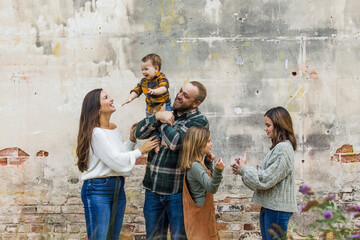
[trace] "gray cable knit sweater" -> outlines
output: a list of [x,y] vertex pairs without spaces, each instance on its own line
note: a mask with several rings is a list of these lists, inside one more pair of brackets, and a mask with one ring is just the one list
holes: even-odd
[[290,141],[286,141],[279,143],[271,150],[264,157],[261,169],[257,169],[246,165],[238,172],[242,176],[242,180],[246,186],[254,191],[252,201],[256,204],[261,205],[262,207],[277,211],[292,212],[297,212],[294,178],[294,151]]

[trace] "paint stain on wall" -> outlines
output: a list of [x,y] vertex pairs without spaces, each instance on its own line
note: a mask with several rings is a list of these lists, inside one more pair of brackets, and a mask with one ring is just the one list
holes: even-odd
[[[175,13],[174,8],[175,2],[174,0],[170,1],[166,0],[163,0],[160,4],[158,8],[158,12],[161,14],[161,18],[160,27],[162,30],[165,36],[169,36],[171,31],[172,25],[174,24],[175,20]],[[168,11],[166,10],[169,9]]]
[[220,18],[220,14],[221,2],[218,0],[206,0],[205,9],[204,8],[205,13],[208,17],[211,22],[215,23],[219,23]]
[[352,163],[350,165],[350,172],[352,172],[353,168],[354,170],[355,165],[356,164]]
[[236,58],[236,64],[239,65],[239,66],[244,64],[243,60],[241,56],[238,56],[237,60]]
[[214,59],[218,59],[220,56],[220,54],[218,53],[214,53],[210,55],[210,59],[213,60]]
[[54,56],[57,57],[59,56],[60,43],[57,43],[54,48]]
[[234,110],[235,114],[239,115],[243,112],[242,108],[238,107],[234,108]]
[[178,59],[178,64],[185,64],[184,57],[185,55],[186,57],[187,52],[189,52],[191,48],[191,45],[188,43],[181,43],[181,48],[180,46],[181,52]]
[[187,76],[185,80],[184,79],[184,84],[188,83],[190,80],[190,76]]
[[317,72],[313,71],[310,73],[310,77],[315,80],[318,80],[319,79],[318,74]]
[[147,31],[151,31],[155,30],[155,26],[149,22],[146,22],[144,25],[144,29]]
[[296,98],[298,101],[304,96],[305,92],[305,88],[301,87],[302,88],[299,88],[297,93]]
[[189,52],[191,48],[191,45],[188,43],[181,43],[181,50],[184,52]]
[[294,111],[295,111],[295,109],[294,107],[298,105],[306,94],[307,94],[307,89],[305,87],[301,87],[297,89],[293,94],[289,95],[289,99],[287,103],[286,102],[286,106]]
[[251,42],[249,41],[248,41],[244,43],[239,46],[240,47],[250,47],[251,46]]

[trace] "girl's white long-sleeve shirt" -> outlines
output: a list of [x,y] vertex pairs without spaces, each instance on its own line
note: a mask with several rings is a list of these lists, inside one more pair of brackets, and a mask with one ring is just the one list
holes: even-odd
[[116,176],[122,176],[126,177],[129,176],[135,164],[136,159],[142,155],[139,149],[134,150],[135,143],[129,140],[129,139],[125,142],[123,142],[119,132],[118,128],[112,129],[113,130],[96,127],[93,131],[88,164],[88,170],[82,173],[82,177],[81,178],[83,181],[88,179],[105,177]]

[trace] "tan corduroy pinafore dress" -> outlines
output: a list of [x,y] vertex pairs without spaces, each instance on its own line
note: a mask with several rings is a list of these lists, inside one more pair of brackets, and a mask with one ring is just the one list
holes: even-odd
[[[220,239],[218,233],[216,225],[215,213],[215,209],[213,195],[208,192],[207,191],[205,201],[202,206],[198,206],[194,201],[191,196],[188,189],[186,179],[186,173],[185,171],[183,182],[183,205],[184,219],[186,235],[189,240],[216,240]],[[209,177],[211,177],[209,169],[208,171]],[[207,170],[207,169],[202,162],[203,167]]]

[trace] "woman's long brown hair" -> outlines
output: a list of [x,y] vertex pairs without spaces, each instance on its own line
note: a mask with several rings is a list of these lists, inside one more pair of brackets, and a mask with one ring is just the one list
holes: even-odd
[[185,171],[189,169],[190,169],[191,165],[194,161],[201,161],[203,156],[202,157],[201,151],[206,145],[210,138],[210,131],[206,128],[202,126],[194,126],[190,128],[189,128],[185,134],[184,136],[183,145],[181,156],[181,158],[180,169]]
[[87,170],[91,143],[93,129],[100,125],[100,112],[99,114],[100,108],[100,96],[102,89],[94,89],[88,93],[85,97],[83,101],[81,113],[80,118],[79,129],[77,141],[77,145],[76,152],[78,159],[77,165],[80,171],[83,172]]
[[264,117],[266,116],[271,119],[272,122],[274,127],[273,133],[274,137],[270,140],[272,140],[272,145],[270,149],[274,148],[279,142],[282,142],[288,140],[290,141],[292,145],[294,150],[296,150],[297,144],[293,128],[293,125],[291,117],[289,113],[285,108],[281,107],[276,107],[271,109],[270,109],[265,113]]

